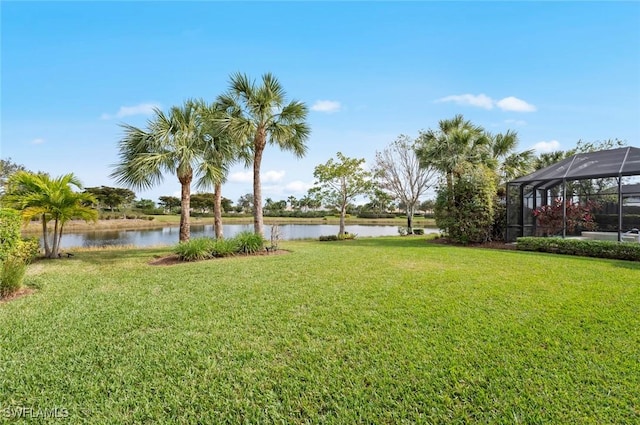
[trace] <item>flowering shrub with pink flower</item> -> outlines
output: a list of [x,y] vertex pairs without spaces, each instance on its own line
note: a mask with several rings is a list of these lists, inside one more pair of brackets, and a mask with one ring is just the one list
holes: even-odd
[[[551,204],[542,206],[536,209],[532,212],[536,220],[536,226],[538,235],[548,236],[560,234],[563,228],[563,202],[561,198],[556,198]],[[588,201],[584,204],[575,203],[571,200],[566,200],[564,205],[566,205],[566,229],[568,233],[573,233],[576,229],[587,230],[595,230],[597,226],[592,211],[598,208],[597,202],[592,201]]]

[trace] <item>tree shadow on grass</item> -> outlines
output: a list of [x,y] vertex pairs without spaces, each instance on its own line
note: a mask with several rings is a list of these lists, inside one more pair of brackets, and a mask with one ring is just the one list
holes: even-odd
[[613,266],[615,267],[633,270],[640,270],[640,262],[634,261],[628,260],[630,261],[625,261],[619,260],[621,261],[615,261],[613,262]]
[[347,243],[354,243],[360,247],[392,248],[422,247],[437,248],[444,248],[445,245],[433,243],[433,240],[429,240],[422,236],[405,236],[403,237],[370,237],[360,238],[353,241],[343,241]]

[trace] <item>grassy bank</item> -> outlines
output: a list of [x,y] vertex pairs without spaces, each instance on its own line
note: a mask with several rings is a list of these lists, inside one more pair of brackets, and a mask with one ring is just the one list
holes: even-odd
[[[141,219],[121,219],[99,220],[95,223],[78,220],[69,221],[65,225],[65,233],[88,231],[149,229],[173,226],[179,226],[180,215],[159,215],[153,216],[153,220]],[[329,216],[322,218],[269,217],[264,218],[265,224],[339,224],[339,217]],[[362,219],[354,217],[346,219],[347,224],[372,224],[406,226],[406,218],[384,219]],[[252,217],[223,217],[223,224],[248,224],[253,222]],[[32,222],[23,228],[23,234],[31,236],[42,232],[41,224],[37,222]],[[435,220],[416,217],[413,222],[415,227],[435,227]],[[191,217],[191,223],[195,225],[214,224],[214,217]]]
[[29,267],[27,281],[41,288],[36,294],[0,305],[0,407],[65,408],[69,423],[130,423],[137,422],[216,423],[632,423],[640,421],[640,264],[635,263],[509,251],[462,248],[425,243],[422,238],[367,238],[343,243],[283,242],[290,254],[235,258],[162,267],[147,265],[154,255],[165,254],[166,250],[122,250],[81,252],[71,259],[37,262]]

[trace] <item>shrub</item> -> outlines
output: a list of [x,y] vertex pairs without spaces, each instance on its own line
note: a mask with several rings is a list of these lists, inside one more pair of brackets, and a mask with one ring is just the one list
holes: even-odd
[[21,221],[20,216],[17,211],[9,209],[0,209],[0,261],[8,258],[17,249],[21,239],[21,233],[20,229]]
[[416,228],[417,229],[413,229],[413,234],[418,235],[424,235],[424,229],[420,229]]
[[202,238],[195,238],[188,241],[179,243],[174,249],[174,253],[176,253],[182,261],[194,261],[207,259],[213,257],[214,246],[215,240],[204,237]]
[[533,214],[536,219],[536,227],[541,234],[547,236],[556,235],[562,232],[563,227],[563,223],[566,223],[566,230],[570,233],[575,233],[576,229],[595,230],[596,225],[592,211],[598,208],[598,204],[592,201],[588,201],[584,206],[567,199],[564,203],[561,198],[556,198],[551,204],[542,206],[533,211]]
[[234,239],[236,243],[237,252],[247,254],[252,254],[262,250],[264,247],[265,242],[264,238],[260,235],[250,231],[246,231],[238,233]]
[[323,235],[319,237],[320,242],[321,241],[336,241],[338,240],[338,236],[336,235]]
[[40,254],[40,242],[38,237],[32,237],[21,240],[12,255],[24,260],[23,261],[27,264],[36,257]]
[[398,228],[397,230],[399,235],[402,236],[406,236],[408,233],[408,228],[404,226],[398,226]]
[[12,295],[20,289],[22,285],[26,271],[26,263],[18,257],[10,256],[2,262],[0,270],[0,297],[6,297]]
[[357,234],[353,233],[345,232],[342,234],[338,234],[337,237],[338,240],[351,240],[356,238],[357,236]]
[[533,237],[522,237],[517,239],[517,249],[527,251],[549,252],[553,253],[602,258],[640,261],[640,244],[627,242],[605,241],[572,239]]
[[369,219],[394,219],[396,218],[396,214],[387,213],[365,212],[360,212],[357,216],[358,218]]
[[496,192],[494,176],[490,170],[483,166],[467,166],[456,171],[457,176],[451,191],[445,186],[438,191],[435,208],[436,225],[441,229],[453,240],[463,244],[484,242],[490,239],[494,217],[494,210],[493,197]]
[[233,255],[238,251],[237,241],[233,238],[231,239],[217,239],[213,241],[211,248],[211,255],[214,257],[225,257]]

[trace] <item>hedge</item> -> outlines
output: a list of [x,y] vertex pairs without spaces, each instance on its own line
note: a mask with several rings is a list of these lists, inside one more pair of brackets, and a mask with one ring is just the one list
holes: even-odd
[[640,261],[640,244],[631,242],[602,241],[594,240],[566,239],[554,237],[545,238],[539,237],[521,237],[517,239],[517,249],[525,251],[533,251],[572,255],[625,260]]

